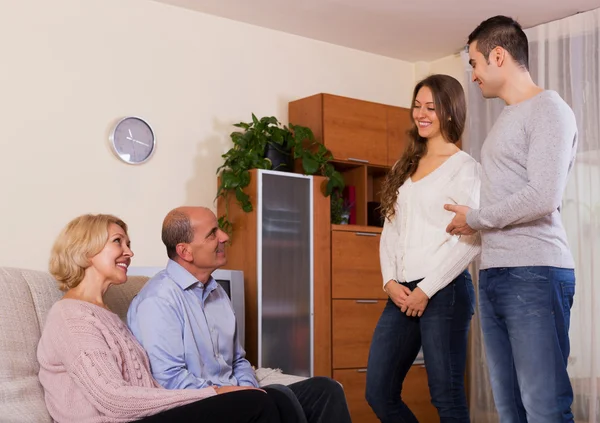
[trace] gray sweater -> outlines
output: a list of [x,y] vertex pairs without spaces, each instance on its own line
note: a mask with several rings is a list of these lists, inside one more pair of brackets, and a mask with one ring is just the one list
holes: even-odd
[[574,264],[561,219],[560,208],[569,173],[575,158],[577,142],[577,130],[575,118],[571,109],[556,92],[547,90],[523,102],[506,106],[492,128],[483,145],[481,153],[482,174],[480,208],[467,213],[467,223],[474,229],[481,231],[482,250],[481,257],[481,269],[504,267],[533,266],[550,266],[573,269]]

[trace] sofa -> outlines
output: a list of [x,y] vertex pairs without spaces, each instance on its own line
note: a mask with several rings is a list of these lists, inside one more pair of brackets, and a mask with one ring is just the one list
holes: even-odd
[[[36,354],[38,344],[48,311],[55,302],[61,298],[63,294],[50,274],[46,272],[14,268],[0,267],[0,423],[38,423],[53,422],[45,406],[43,389],[38,380],[39,367]],[[140,276],[130,276],[126,284],[111,287],[105,297],[106,304],[125,322],[129,304],[149,278]],[[286,385],[304,379],[303,377],[283,374],[279,369],[257,369],[256,374],[261,386],[278,383]]]

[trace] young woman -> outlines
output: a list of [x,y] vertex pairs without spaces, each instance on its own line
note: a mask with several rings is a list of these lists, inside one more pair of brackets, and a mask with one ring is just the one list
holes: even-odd
[[127,280],[127,269],[133,256],[125,222],[111,215],[83,215],[71,221],[57,238],[51,253],[50,271],[66,293],[63,298],[55,303],[49,312],[38,347],[39,378],[44,390],[47,407],[53,420],[59,423],[111,423],[135,421],[152,422],[197,422],[280,423],[277,407],[270,396],[260,389],[241,387],[229,387],[182,390],[166,390],[152,378],[147,355],[123,322],[104,303],[103,296],[111,285],[124,284]]
[[457,147],[465,126],[466,110],[464,91],[458,80],[446,75],[431,75],[417,84],[413,92],[412,110],[413,128],[409,131],[410,141],[405,152],[388,174],[382,190],[381,210],[386,217],[380,243],[380,257],[384,289],[389,298],[373,335],[368,362],[366,398],[379,419],[385,423],[413,423],[418,421],[402,399],[402,382],[422,347],[432,402],[438,411],[441,423],[470,422],[464,386],[468,331],[475,304],[475,296],[470,274],[465,270],[480,251],[479,234],[458,237],[447,234],[446,229],[454,214],[443,209],[445,204],[465,204],[478,208],[480,183],[480,167],[476,161]]

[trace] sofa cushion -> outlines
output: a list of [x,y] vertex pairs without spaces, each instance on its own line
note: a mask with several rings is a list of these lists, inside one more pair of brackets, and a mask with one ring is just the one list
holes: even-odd
[[[63,293],[58,290],[56,282],[48,272],[36,271],[12,268],[0,268],[0,420],[4,423],[31,422],[40,423],[52,421],[45,407],[43,390],[38,379],[39,365],[37,359],[37,347],[48,311],[56,301],[62,298]],[[131,301],[148,279],[147,277],[131,276],[126,284],[111,287],[105,297],[106,305],[125,321],[128,307]]]

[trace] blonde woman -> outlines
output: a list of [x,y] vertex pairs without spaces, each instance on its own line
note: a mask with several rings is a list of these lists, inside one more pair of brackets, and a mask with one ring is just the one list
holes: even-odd
[[151,375],[147,355],[123,322],[104,303],[103,296],[111,286],[126,283],[128,267],[133,256],[125,222],[111,215],[83,215],[70,222],[59,235],[51,252],[50,271],[66,295],[53,306],[48,315],[38,347],[39,378],[45,392],[46,405],[52,418],[59,423],[87,423],[143,421],[148,422],[256,422],[279,423],[274,403],[263,390],[237,387],[209,388],[194,390],[167,390],[160,387]]
[[475,304],[474,288],[467,267],[480,251],[479,235],[456,237],[445,232],[454,215],[444,209],[444,204],[478,204],[480,183],[479,163],[457,147],[465,126],[466,110],[464,91],[458,80],[446,75],[432,75],[415,85],[412,102],[413,126],[409,133],[411,143],[389,173],[382,189],[382,210],[386,218],[380,243],[380,257],[384,289],[390,298],[373,334],[368,363],[366,398],[379,418],[384,423],[417,423],[416,418],[401,397],[404,379],[422,347],[432,402],[438,411],[441,423],[465,423],[470,421],[463,381],[465,369],[468,331]]

